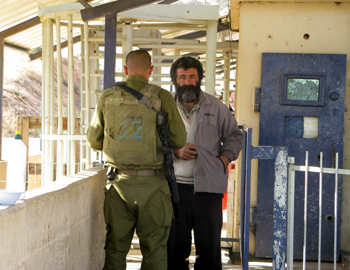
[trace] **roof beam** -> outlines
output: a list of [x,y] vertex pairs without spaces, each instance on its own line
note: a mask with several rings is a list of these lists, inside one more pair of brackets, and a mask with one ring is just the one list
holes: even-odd
[[10,48],[16,50],[27,53],[28,54],[29,54],[29,50],[25,48],[19,46],[6,42],[4,44],[5,46]]
[[162,0],[164,1],[157,3],[160,4],[171,4],[175,2],[178,2],[178,0]]
[[81,4],[87,9],[89,9],[93,7],[84,0],[76,0]]
[[117,13],[125,11],[146,5],[157,2],[159,2],[162,0],[117,0],[119,1],[115,1],[105,4],[101,5],[88,9],[81,10],[81,15],[84,22],[96,18],[105,16],[111,13]]
[[0,31],[0,36],[5,39],[6,38],[13,35],[28,29],[39,24],[41,24],[40,17],[37,16],[33,18],[22,23],[16,25],[12,27],[1,32]]
[[[178,36],[173,39],[196,39],[201,38],[206,36],[206,30],[200,30],[202,31],[191,32],[193,33],[186,34],[179,36]],[[220,25],[218,25],[217,28],[217,32],[222,32],[220,31],[228,30],[229,28],[228,26]]]
[[[38,52],[37,53],[31,54],[29,56],[32,61],[42,57],[42,50]],[[73,44],[74,44],[81,41],[81,37],[80,35],[73,38]],[[65,48],[66,46],[67,48],[68,42],[69,41],[66,41],[61,43],[61,49]],[[54,45],[53,48],[54,53],[57,49],[57,45]]]

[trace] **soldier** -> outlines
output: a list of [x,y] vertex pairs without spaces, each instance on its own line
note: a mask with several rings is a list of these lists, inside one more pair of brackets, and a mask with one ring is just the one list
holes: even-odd
[[140,241],[140,245],[143,258],[141,269],[167,269],[167,243],[172,217],[172,212],[169,187],[164,175],[162,147],[156,128],[156,111],[163,111],[167,120],[166,127],[172,149],[180,149],[186,144],[186,131],[171,93],[155,85],[147,83],[153,69],[150,56],[147,51],[137,50],[129,53],[126,58],[124,69],[127,79],[123,84],[142,93],[152,101],[154,110],[143,106],[133,95],[118,86],[113,86],[104,91],[98,103],[90,126],[87,133],[87,139],[91,148],[104,152],[105,166],[109,167],[109,179],[106,185],[104,212],[107,231],[105,251],[106,256],[103,270],[116,269],[126,269],[126,256],[129,251],[135,228]]

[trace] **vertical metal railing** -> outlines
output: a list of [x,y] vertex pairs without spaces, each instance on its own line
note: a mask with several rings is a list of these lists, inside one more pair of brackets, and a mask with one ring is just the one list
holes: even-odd
[[336,270],[337,266],[338,236],[338,204],[339,182],[339,175],[350,175],[350,170],[344,169],[339,169],[339,160],[338,153],[336,153],[335,160],[335,168],[323,168],[323,152],[320,153],[320,166],[308,166],[308,151],[306,151],[305,158],[305,166],[294,165],[294,158],[290,158],[289,170],[288,175],[289,175],[288,184],[288,222],[287,233],[288,237],[287,242],[287,265],[288,269],[293,269],[293,260],[294,244],[293,240],[294,230],[293,218],[294,214],[295,179],[295,171],[301,171],[305,172],[304,214],[304,229],[303,262],[303,269],[306,269],[307,232],[307,216],[308,184],[308,173],[319,173],[319,211],[318,218],[319,222],[318,227],[318,269],[321,269],[321,264],[322,258],[321,254],[322,234],[322,205],[323,183],[323,174],[334,174],[335,179],[334,184],[335,184],[334,191],[334,237],[333,260],[333,268]]
[[242,269],[248,269],[249,251],[250,216],[250,199],[251,177],[251,159],[271,159],[275,160],[274,171],[275,169],[274,194],[274,210],[273,235],[270,236],[273,237],[273,269],[285,269],[287,237],[287,187],[288,157],[288,147],[266,146],[252,146],[252,128],[241,126],[244,136],[244,140],[242,152],[241,193],[240,226],[240,244],[242,264]]
[[249,244],[250,222],[250,208],[251,174],[251,164],[250,151],[252,139],[252,128],[241,126],[244,137],[242,152],[241,153],[242,157],[241,180],[241,193],[240,216],[240,248],[242,264],[242,270],[248,270],[249,252]]

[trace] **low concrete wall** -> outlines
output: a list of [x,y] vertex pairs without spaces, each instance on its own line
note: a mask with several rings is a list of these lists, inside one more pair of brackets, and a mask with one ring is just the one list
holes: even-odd
[[102,269],[104,260],[105,226],[103,216],[104,186],[106,179],[106,170],[101,167],[96,167],[53,183],[45,187],[26,192],[25,199],[17,202],[14,206],[0,206],[0,269],[12,270],[17,269],[35,270],[42,269],[82,270],[87,269]]

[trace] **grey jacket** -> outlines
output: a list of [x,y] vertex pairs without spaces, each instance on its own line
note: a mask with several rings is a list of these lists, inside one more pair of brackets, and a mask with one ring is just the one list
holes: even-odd
[[196,127],[195,140],[194,144],[196,145],[198,154],[194,171],[194,188],[195,192],[226,193],[228,175],[227,169],[219,157],[221,155],[225,155],[232,161],[237,159],[242,147],[243,139],[243,135],[238,127],[237,122],[232,114],[226,106],[217,98],[202,91],[200,95],[200,107],[196,119]]

